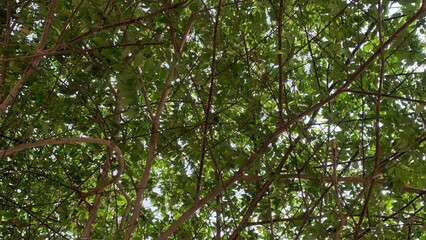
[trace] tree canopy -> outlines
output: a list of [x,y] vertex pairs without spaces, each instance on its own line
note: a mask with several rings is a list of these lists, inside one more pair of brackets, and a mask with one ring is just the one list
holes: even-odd
[[6,0],[0,3],[0,238],[5,239],[351,239],[426,239],[426,233],[426,120],[425,23],[426,1],[388,0],[205,0],[123,1],[54,0],[48,1]]

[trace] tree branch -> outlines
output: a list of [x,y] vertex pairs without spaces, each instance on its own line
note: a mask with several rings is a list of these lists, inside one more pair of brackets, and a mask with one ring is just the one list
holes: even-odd
[[[141,209],[142,205],[143,196],[148,182],[151,169],[155,157],[156,147],[156,141],[158,134],[158,129],[161,116],[163,108],[164,108],[171,83],[174,77],[175,66],[177,59],[173,59],[163,89],[161,98],[159,103],[157,109],[154,119],[152,123],[150,140],[147,160],[145,166],[144,172],[139,186],[138,187],[137,191],[135,204],[130,221],[130,225],[128,229],[124,238],[126,240],[130,239],[133,232],[137,224],[139,216],[139,210]],[[192,25],[195,18],[190,18],[187,24],[187,28]],[[184,36],[183,34],[182,39],[186,39],[190,31],[186,30]],[[184,40],[181,41],[179,52],[181,52],[184,46]],[[125,219],[121,220],[124,221]]]
[[[9,106],[11,106],[23,87],[26,81],[33,73],[41,61],[41,57],[36,57],[38,58],[33,59],[28,66],[25,71],[12,90],[1,104],[0,107],[0,116],[4,114]],[[36,53],[42,52],[44,49],[47,43],[49,30],[53,21],[57,3],[57,0],[52,0],[50,7],[49,14],[46,20],[42,34],[40,38],[41,38],[37,48]]]
[[97,138],[85,137],[69,137],[71,138],[54,139],[50,139],[42,140],[32,143],[25,143],[0,151],[0,160],[11,155],[28,149],[50,145],[61,145],[77,143],[87,143],[103,145],[110,147],[114,150],[117,157],[118,165],[117,173],[111,180],[107,181],[103,184],[99,185],[85,193],[82,193],[82,196],[85,197],[93,194],[102,189],[109,184],[116,183],[121,176],[125,165],[122,153],[120,148],[114,144],[114,142],[107,140]]
[[195,201],[198,201],[200,193],[201,188],[201,184],[205,159],[206,152],[208,128],[210,121],[211,110],[211,106],[213,101],[214,89],[215,82],[216,64],[216,53],[218,32],[219,18],[221,12],[222,6],[222,0],[219,0],[218,6],[218,10],[215,18],[213,38],[213,47],[211,67],[210,84],[209,95],[207,104],[207,108],[205,112],[205,122],[203,132],[202,147],[200,163],[197,179],[196,191],[194,197]]
[[[304,111],[276,129],[270,136],[266,138],[262,145],[249,157],[244,165],[231,177],[225,182],[217,187],[186,211],[160,235],[158,239],[166,239],[184,222],[188,219],[199,209],[205,205],[223,191],[238,180],[249,168],[257,158],[258,155],[262,154],[269,145],[274,140],[291,126],[296,123],[305,116],[319,109],[326,104],[332,101],[346,90],[367,68],[379,55],[381,51],[381,47],[374,52],[366,62],[362,65],[358,69],[342,86],[329,96]],[[383,45],[384,49],[399,37],[398,36],[423,14],[426,10],[426,7],[424,7],[418,11],[401,26]]]

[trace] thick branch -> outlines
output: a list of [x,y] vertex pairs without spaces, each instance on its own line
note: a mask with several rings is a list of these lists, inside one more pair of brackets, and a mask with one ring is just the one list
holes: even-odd
[[[20,92],[29,76],[31,76],[37,67],[41,60],[41,57],[36,57],[38,58],[33,59],[12,90],[1,104],[0,107],[0,116],[4,114],[7,108],[12,105],[14,101]],[[38,53],[43,51],[47,43],[48,38],[48,34],[52,24],[57,3],[57,0],[53,0],[50,6],[49,14],[46,20],[39,44],[36,51]]]

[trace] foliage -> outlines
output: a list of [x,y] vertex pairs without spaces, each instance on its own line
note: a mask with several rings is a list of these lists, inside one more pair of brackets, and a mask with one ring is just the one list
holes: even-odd
[[258,1],[167,0],[163,1],[86,1],[82,0],[22,1],[9,0],[0,2],[0,60],[1,64],[0,91],[0,239],[88,239],[212,239],[323,239],[340,237],[344,239],[425,239],[426,153],[425,71],[425,4],[419,1],[371,0],[345,1],[278,0]]

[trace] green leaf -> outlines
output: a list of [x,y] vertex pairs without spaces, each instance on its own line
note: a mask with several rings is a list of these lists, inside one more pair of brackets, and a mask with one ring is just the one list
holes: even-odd
[[[382,1],[382,12],[377,10],[377,0],[355,1],[326,1],[306,0],[276,1],[213,1],[58,1],[56,7],[49,1],[0,1],[0,104],[0,239],[19,239],[30,235],[37,239],[115,238],[148,239],[196,239],[227,238],[237,230],[240,239],[276,239],[376,238],[389,239],[425,239],[424,232],[418,222],[423,218],[422,201],[412,201],[426,186],[424,154],[426,150],[424,105],[426,85],[424,42],[425,16],[415,15],[422,1]],[[380,35],[384,39],[386,64],[379,113],[376,104],[381,65],[379,55]],[[368,188],[372,176],[377,180],[366,204],[358,192]],[[341,222],[337,201],[341,204],[346,222]],[[86,224],[94,210],[97,214],[92,226]],[[143,210],[134,212],[137,201],[142,202]],[[130,219],[140,219],[133,232]],[[360,219],[360,211],[368,212],[364,219]],[[377,19],[382,19],[381,31],[377,26]],[[381,216],[394,216],[385,221]],[[278,55],[284,60],[280,67]],[[341,223],[342,231],[335,236]]]
[[404,181],[398,178],[392,181],[391,187],[392,191],[396,193],[396,194],[400,194],[403,193],[403,188],[404,190],[405,185]]
[[419,114],[423,111],[425,106],[423,105],[425,104],[416,104],[415,114]]

